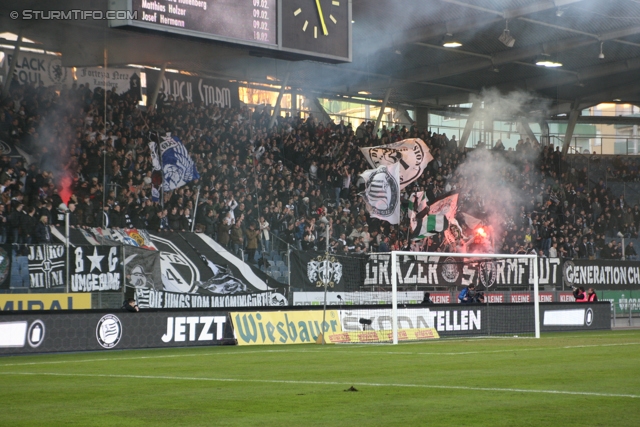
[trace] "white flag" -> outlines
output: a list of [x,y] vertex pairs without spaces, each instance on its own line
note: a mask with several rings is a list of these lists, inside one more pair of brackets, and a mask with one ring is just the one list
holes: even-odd
[[367,204],[367,208],[371,216],[377,218],[388,221],[391,224],[398,224],[400,220],[400,197],[399,172],[400,168],[398,164],[387,165],[389,166],[382,165],[375,169],[363,172],[360,176],[364,179],[365,187],[364,198]]
[[427,165],[433,158],[425,142],[418,138],[412,138],[403,140],[395,143],[374,147],[365,147],[360,149],[372,167],[376,168],[382,165],[388,165],[400,164],[400,189],[404,189],[409,184],[417,180],[421,175]]
[[157,145],[155,141],[150,140],[149,142],[150,154],[151,154],[153,170],[156,171],[161,171],[162,167],[159,158],[158,152]]

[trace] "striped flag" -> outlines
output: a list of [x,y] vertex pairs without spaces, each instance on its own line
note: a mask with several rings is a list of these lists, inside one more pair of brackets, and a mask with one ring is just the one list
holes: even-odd
[[427,232],[441,232],[447,229],[449,222],[446,216],[441,214],[437,214],[433,215],[428,215],[427,218],[425,227]]

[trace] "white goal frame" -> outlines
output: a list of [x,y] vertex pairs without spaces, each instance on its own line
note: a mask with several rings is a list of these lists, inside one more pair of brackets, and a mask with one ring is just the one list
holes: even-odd
[[397,262],[398,256],[415,256],[438,257],[498,259],[533,259],[534,311],[535,333],[535,338],[540,338],[540,320],[539,297],[539,282],[538,267],[539,269],[538,255],[531,254],[521,255],[502,254],[460,253],[426,252],[391,251],[391,267],[392,275],[391,279],[392,289],[392,327],[393,345],[398,344],[398,295]]

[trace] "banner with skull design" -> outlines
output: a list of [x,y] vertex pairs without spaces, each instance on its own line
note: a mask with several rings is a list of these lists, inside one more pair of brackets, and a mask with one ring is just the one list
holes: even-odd
[[418,138],[410,138],[395,143],[374,147],[365,147],[360,149],[369,163],[373,167],[399,165],[400,189],[404,189],[405,187],[419,178],[427,165],[433,158],[425,142]]
[[342,292],[357,289],[362,280],[363,267],[365,258],[358,256],[343,256],[310,251],[293,251],[291,254],[291,283],[293,287],[307,291],[318,291],[323,290],[326,282],[328,290]]

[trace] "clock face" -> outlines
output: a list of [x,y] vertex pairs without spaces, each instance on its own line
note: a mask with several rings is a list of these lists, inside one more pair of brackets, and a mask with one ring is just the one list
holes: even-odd
[[282,0],[282,44],[284,48],[307,51],[349,59],[350,50],[351,0]]

